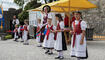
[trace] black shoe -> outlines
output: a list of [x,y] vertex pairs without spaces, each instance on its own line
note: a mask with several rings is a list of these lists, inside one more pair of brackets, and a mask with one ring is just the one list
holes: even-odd
[[23,42],[25,41],[20,41]]
[[46,54],[50,51],[48,50],[44,53]]
[[15,40],[17,39],[13,40],[13,41],[17,41]]
[[60,56],[56,57],[54,58],[56,59],[60,59]]
[[29,45],[29,43],[25,43],[22,45]]
[[63,55],[62,57],[58,58],[60,59],[64,59]]
[[52,55],[53,53],[54,52],[49,52],[48,55]]
[[46,49],[44,46],[42,49]]
[[16,42],[18,42],[18,40],[13,40]]
[[40,46],[36,46],[38,47],[42,47],[42,45],[38,45]]

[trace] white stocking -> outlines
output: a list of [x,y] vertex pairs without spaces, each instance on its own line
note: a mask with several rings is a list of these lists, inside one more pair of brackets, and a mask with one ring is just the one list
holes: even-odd
[[59,54],[60,57],[63,57],[63,51],[60,51]]

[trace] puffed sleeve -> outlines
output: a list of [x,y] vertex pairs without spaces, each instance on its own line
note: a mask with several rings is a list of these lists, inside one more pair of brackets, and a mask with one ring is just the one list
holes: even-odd
[[14,24],[14,20],[13,19],[12,24]]
[[19,20],[17,18],[16,22],[17,26],[19,24]]
[[64,21],[60,22],[60,25],[61,29],[64,29],[64,22],[62,22]]
[[82,30],[86,30],[87,26],[87,23],[84,21],[82,21],[81,24],[81,28]]
[[52,18],[53,14],[52,16],[52,13],[49,13],[48,16],[48,18]]
[[27,28],[29,31],[30,27],[29,24]]

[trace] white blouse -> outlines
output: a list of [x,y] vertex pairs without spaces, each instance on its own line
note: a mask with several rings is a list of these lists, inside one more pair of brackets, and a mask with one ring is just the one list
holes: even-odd
[[60,28],[63,29],[64,29],[64,21],[59,22],[61,23],[57,22],[58,23],[60,24]]
[[[81,30],[86,30],[87,27],[87,23],[86,22],[82,20],[81,23]],[[76,25],[80,22],[78,20],[75,20],[75,25]],[[72,29],[73,27],[73,22],[72,24]]]

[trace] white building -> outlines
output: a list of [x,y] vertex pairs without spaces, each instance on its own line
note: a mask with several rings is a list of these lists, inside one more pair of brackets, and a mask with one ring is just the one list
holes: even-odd
[[[41,23],[43,23],[43,16],[41,12],[37,11],[29,11],[29,24],[35,26],[37,26],[37,20],[40,19],[41,19]],[[54,13],[49,13],[49,16],[47,17],[52,18],[52,24],[56,25],[55,13],[53,12]]]

